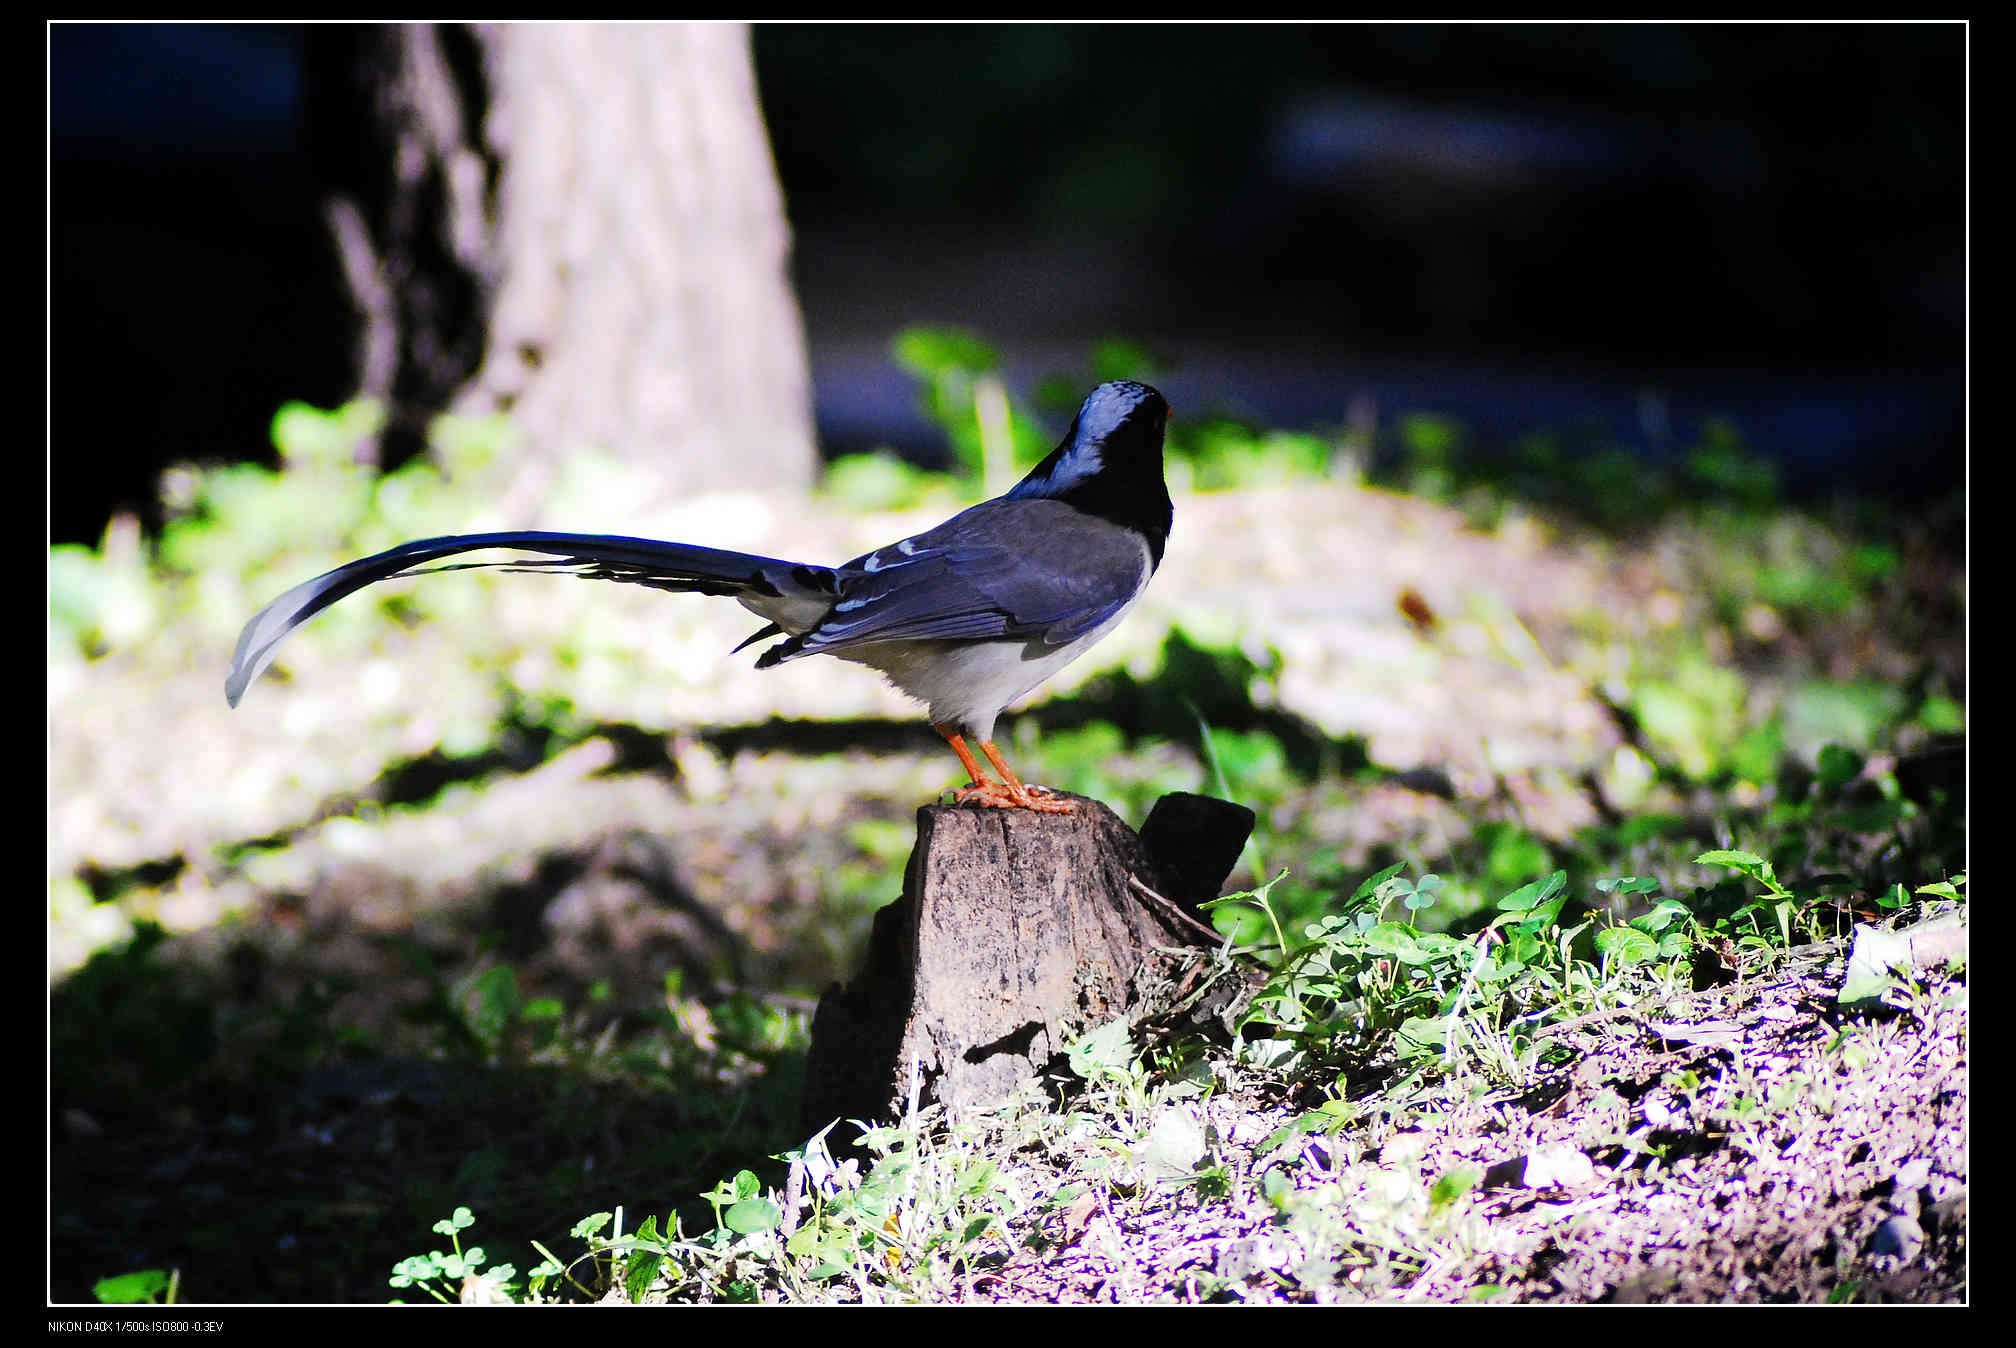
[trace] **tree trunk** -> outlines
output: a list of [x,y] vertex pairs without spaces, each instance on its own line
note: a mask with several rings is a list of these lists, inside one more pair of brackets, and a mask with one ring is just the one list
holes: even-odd
[[788,277],[789,232],[756,97],[745,24],[621,24],[320,26],[309,33],[310,141],[336,192],[328,209],[359,315],[358,391],[384,400],[392,411],[381,455],[389,464],[415,453],[433,416],[443,411],[509,413],[519,433],[519,457],[537,466],[589,445],[647,462],[668,493],[808,483],[815,465],[804,340]]
[[1196,906],[1217,896],[1253,825],[1250,809],[1209,798],[1176,793],[1159,801],[1139,837],[1103,804],[1079,796],[1072,815],[928,805],[921,810],[902,898],[877,913],[864,966],[852,984],[827,990],[814,1017],[802,1117],[809,1132],[837,1118],[889,1119],[906,1107],[914,1061],[921,1103],[935,1100],[959,1109],[1002,1097],[1025,1078],[1057,1067],[1069,1040],[1123,1015],[1133,1026],[1177,1011],[1199,990],[1217,937]]

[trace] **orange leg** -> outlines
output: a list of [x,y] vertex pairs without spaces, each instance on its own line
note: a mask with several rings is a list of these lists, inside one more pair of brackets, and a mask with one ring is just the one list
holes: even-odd
[[980,747],[1004,780],[1001,784],[989,779],[974,758],[963,737],[948,726],[934,724],[934,728],[946,739],[968,772],[971,784],[954,792],[958,803],[974,803],[995,808],[1021,808],[1050,813],[1071,813],[1074,806],[1068,801],[1047,799],[1037,795],[1024,785],[1004,760],[993,741],[982,742]]
[[968,774],[972,789],[985,789],[996,785],[986,776],[964,741],[963,737],[946,725],[934,723],[933,727],[948,743],[960,760]]

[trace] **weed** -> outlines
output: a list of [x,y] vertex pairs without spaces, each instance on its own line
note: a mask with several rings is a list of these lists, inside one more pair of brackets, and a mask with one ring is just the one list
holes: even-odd
[[179,1296],[180,1270],[147,1269],[130,1272],[99,1280],[93,1286],[93,1295],[100,1304],[129,1305],[138,1304],[175,1305]]
[[[443,1303],[487,1304],[512,1300],[517,1270],[508,1263],[483,1268],[489,1257],[480,1245],[463,1249],[459,1235],[476,1220],[468,1207],[458,1207],[451,1216],[435,1223],[432,1230],[450,1238],[451,1251],[435,1250],[400,1261],[388,1282],[395,1289],[417,1288]],[[535,1297],[556,1269],[550,1259],[535,1268],[530,1276],[530,1291]]]

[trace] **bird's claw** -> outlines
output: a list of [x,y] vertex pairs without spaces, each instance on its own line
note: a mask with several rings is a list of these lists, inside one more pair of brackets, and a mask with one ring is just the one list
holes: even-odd
[[1074,812],[1074,804],[1069,800],[1053,797],[1046,787],[1026,787],[1019,793],[1007,786],[990,780],[956,789],[953,794],[955,802],[961,805],[971,804],[987,808],[1021,808],[1044,813],[1067,814]]

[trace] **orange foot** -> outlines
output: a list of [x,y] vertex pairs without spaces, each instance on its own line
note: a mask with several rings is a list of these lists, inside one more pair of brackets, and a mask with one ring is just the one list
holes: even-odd
[[1036,794],[1046,789],[1023,786],[1019,794],[1012,788],[987,779],[955,790],[954,797],[958,804],[974,804],[991,808],[1019,808],[1048,813],[1068,814],[1074,811],[1074,802]]

